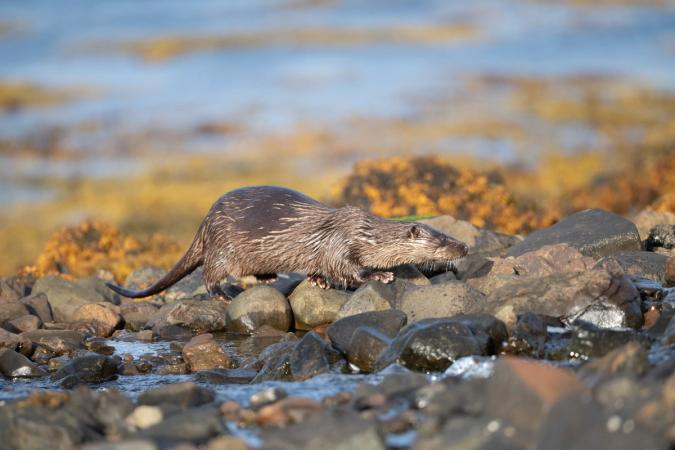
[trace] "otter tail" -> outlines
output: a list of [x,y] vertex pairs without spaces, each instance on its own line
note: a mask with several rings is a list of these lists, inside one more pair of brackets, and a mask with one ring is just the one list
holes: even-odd
[[134,298],[138,298],[147,297],[158,293],[170,287],[191,273],[203,263],[203,236],[204,224],[202,224],[192,243],[184,255],[166,275],[152,285],[145,289],[141,290],[133,290],[127,289],[109,282],[105,284],[115,292],[125,297]]

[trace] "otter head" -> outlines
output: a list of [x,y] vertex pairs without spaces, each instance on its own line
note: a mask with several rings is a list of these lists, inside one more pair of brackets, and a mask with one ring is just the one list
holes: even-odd
[[430,226],[418,223],[406,223],[403,230],[402,243],[402,252],[412,259],[411,263],[440,262],[445,262],[457,260],[467,255],[468,251],[468,246],[464,243]]

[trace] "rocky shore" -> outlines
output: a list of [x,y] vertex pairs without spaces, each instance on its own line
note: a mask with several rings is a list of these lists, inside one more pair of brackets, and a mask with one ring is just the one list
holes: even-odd
[[[675,437],[675,214],[646,211],[632,220],[597,209],[579,212],[524,238],[496,233],[444,215],[426,222],[466,242],[472,250],[456,267],[398,267],[393,284],[370,282],[353,291],[313,288],[300,274],[285,274],[273,283],[230,287],[238,293],[230,305],[207,297],[198,272],[144,303],[118,297],[104,286],[109,273],[81,279],[17,276],[0,280],[0,449],[210,449],[443,449],[673,448]],[[148,267],[131,273],[124,285],[141,288],[164,272]]]

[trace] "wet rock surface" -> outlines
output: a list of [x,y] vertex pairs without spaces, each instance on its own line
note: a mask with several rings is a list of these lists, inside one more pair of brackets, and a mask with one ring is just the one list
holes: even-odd
[[[139,303],[102,291],[102,280],[94,277],[65,281],[50,276],[25,283],[18,278],[0,279],[0,308],[7,320],[0,324],[0,448],[126,449],[369,448],[375,449],[508,448],[671,448],[675,443],[675,301],[673,257],[664,256],[665,243],[642,252],[631,224],[599,210],[581,212],[523,241],[447,219],[445,224],[472,241],[472,253],[454,268],[398,267],[399,278],[389,284],[370,282],[351,290],[316,288],[294,274],[245,289],[229,305],[204,293],[199,276],[191,275],[168,291]],[[132,273],[126,285],[141,287],[155,281],[164,271],[147,268]]]

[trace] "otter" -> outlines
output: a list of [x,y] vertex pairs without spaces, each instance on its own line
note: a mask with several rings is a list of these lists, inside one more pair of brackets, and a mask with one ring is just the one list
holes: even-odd
[[209,295],[231,300],[219,284],[227,275],[238,277],[253,275],[260,280],[273,280],[277,273],[298,272],[306,274],[311,284],[327,289],[332,285],[353,286],[369,280],[378,280],[387,284],[394,280],[393,272],[386,270],[407,263],[415,264],[445,262],[450,263],[466,255],[468,251],[467,245],[425,224],[384,219],[356,207],[348,206],[332,208],[299,192],[287,188],[271,186],[243,187],[226,193],[215,202],[200,226],[193,241],[184,255],[166,275],[145,290],[130,290],[108,282],[108,287],[124,297],[141,298],[156,294],[170,287],[203,265],[203,280]]

